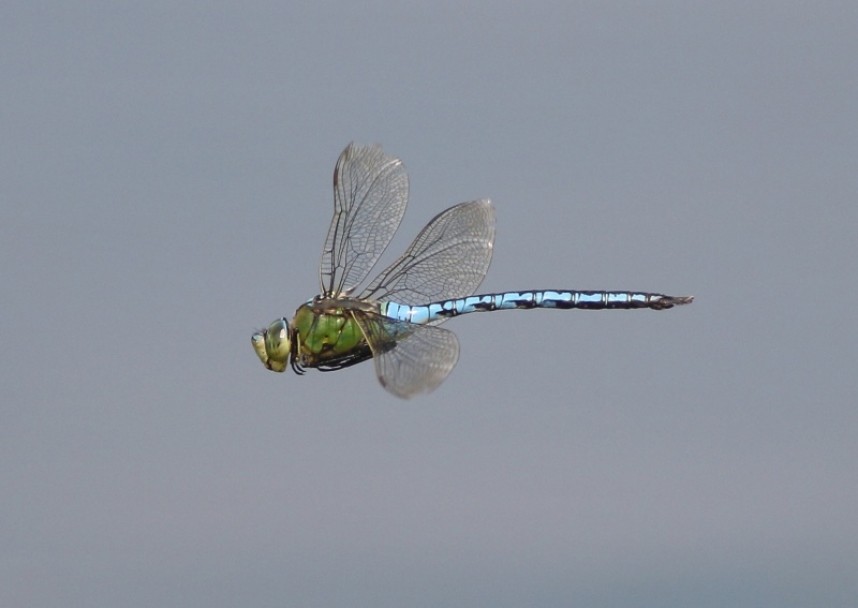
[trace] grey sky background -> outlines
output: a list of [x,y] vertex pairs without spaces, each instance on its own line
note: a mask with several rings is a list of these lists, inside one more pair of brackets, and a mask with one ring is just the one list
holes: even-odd
[[[0,606],[73,606],[853,606],[858,604],[858,353],[855,310],[858,209],[858,10],[854,3],[731,2],[427,3],[85,3],[8,1],[0,11],[0,75],[2,82],[0,168]],[[664,312],[506,312],[452,320],[463,347],[459,365],[436,393],[401,403],[378,386],[370,362],[335,374],[273,374],[263,369],[250,347],[250,334],[318,292],[318,262],[332,207],[331,176],[337,155],[350,140],[379,143],[406,162],[411,179],[410,208],[386,262],[400,252],[428,219],[455,202],[491,196],[498,211],[498,235],[485,291],[534,288],[637,289],[698,296],[693,306]]]

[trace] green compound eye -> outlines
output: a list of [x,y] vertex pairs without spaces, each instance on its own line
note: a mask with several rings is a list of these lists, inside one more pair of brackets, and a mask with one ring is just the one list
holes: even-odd
[[288,322],[282,318],[271,323],[267,329],[262,332],[257,332],[252,335],[252,345],[258,357],[269,370],[281,372],[286,369],[291,349],[291,337]]

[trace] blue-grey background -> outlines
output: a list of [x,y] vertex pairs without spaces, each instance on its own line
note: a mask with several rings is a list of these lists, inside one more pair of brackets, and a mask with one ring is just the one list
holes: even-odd
[[[858,10],[854,3],[515,2],[355,3],[12,2],[0,8],[0,295],[0,605],[7,606],[853,606],[858,603],[858,355],[855,306],[858,211]],[[459,365],[438,392],[405,403],[377,385],[371,363],[333,374],[274,374],[264,370],[250,348],[250,334],[318,292],[318,258],[331,212],[331,175],[336,157],[348,141],[380,142],[410,169],[411,203],[389,261],[434,213],[463,200],[491,196],[499,212],[496,252],[485,290],[537,288],[637,289],[698,296],[693,306],[664,312],[508,312],[453,320],[463,348]]]

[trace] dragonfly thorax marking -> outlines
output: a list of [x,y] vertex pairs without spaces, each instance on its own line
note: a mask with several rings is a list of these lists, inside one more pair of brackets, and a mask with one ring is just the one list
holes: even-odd
[[372,353],[360,328],[354,318],[354,311],[368,308],[365,303],[358,303],[350,300],[322,299],[317,298],[299,307],[292,321],[294,348],[294,363],[301,367],[309,367],[318,368],[324,371],[338,369],[371,358]]

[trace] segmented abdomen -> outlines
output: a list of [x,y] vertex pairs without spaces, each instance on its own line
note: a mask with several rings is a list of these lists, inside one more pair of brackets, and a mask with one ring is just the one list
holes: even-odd
[[381,313],[392,318],[418,324],[425,324],[439,321],[456,315],[499,310],[544,308],[563,309],[587,309],[591,310],[612,309],[628,309],[647,308],[659,310],[690,303],[693,298],[684,296],[677,297],[661,294],[618,291],[584,291],[536,290],[535,291],[511,292],[478,295],[415,306],[407,306],[392,302],[382,303]]

